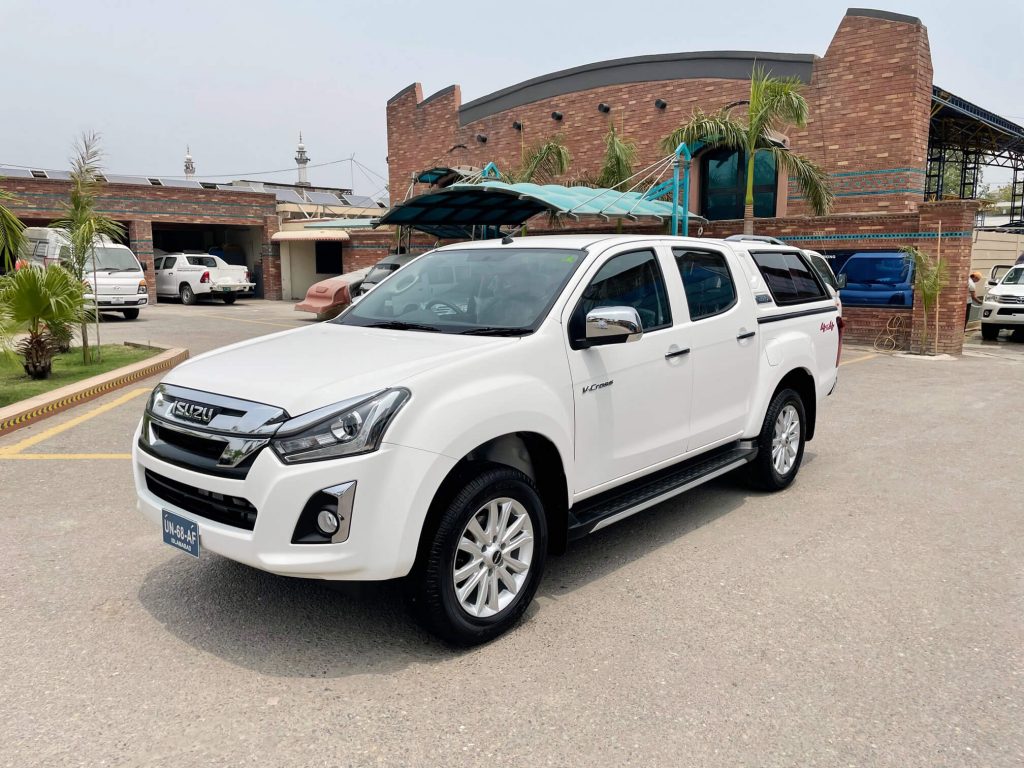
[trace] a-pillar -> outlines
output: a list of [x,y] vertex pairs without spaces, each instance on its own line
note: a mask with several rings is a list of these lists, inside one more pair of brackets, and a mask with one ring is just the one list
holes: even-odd
[[936,346],[936,321],[934,309],[926,319],[920,294],[915,291],[912,334],[914,349],[919,349],[924,335],[923,328],[927,322],[927,351],[957,355],[961,354],[964,338],[964,323],[968,292],[967,283],[970,270],[975,216],[980,203],[974,200],[949,200],[921,204],[919,208],[919,231],[923,236],[916,245],[931,259],[941,258],[945,283],[938,300],[938,341]]
[[143,266],[147,284],[149,303],[157,303],[154,261],[152,226],[150,221],[130,220],[128,226],[129,246]]
[[277,216],[267,216],[262,231],[262,238],[260,250],[262,267],[264,299],[281,300],[282,295],[280,244],[272,242],[272,237],[279,229]]

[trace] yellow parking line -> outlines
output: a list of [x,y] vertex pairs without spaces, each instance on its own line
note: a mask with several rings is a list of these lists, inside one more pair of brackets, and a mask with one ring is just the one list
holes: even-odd
[[7,447],[0,447],[0,457],[9,458],[14,454],[18,454],[28,448],[122,405],[127,402],[151,391],[151,387],[142,387],[130,391],[113,400],[59,425],[52,427],[12,445]]
[[845,365],[852,364],[869,360],[878,357],[878,354],[872,353],[864,356],[840,362],[840,366]]
[[229,317],[221,314],[205,312],[198,312],[194,314],[200,314],[220,319],[232,321],[266,325],[285,328],[290,328],[301,327],[297,325],[271,322],[267,321],[246,319],[235,317]]
[[125,453],[56,454],[36,453],[28,453],[10,454],[0,453],[0,461],[5,460],[131,460],[131,454]]

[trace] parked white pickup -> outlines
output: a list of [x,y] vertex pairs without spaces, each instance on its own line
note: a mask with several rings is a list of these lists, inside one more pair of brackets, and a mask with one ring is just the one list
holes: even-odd
[[239,293],[252,290],[254,284],[250,279],[248,270],[243,266],[229,265],[217,255],[174,253],[155,257],[156,288],[158,296],[179,296],[183,304],[192,305],[203,295],[217,295],[227,304],[233,304]]

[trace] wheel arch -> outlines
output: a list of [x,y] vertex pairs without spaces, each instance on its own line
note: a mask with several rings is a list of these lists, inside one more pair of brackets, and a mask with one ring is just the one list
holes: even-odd
[[519,431],[496,436],[476,446],[462,457],[449,471],[434,494],[421,528],[416,557],[418,563],[425,552],[429,542],[447,505],[469,479],[486,467],[509,466],[526,474],[536,485],[543,504],[549,531],[549,552],[563,552],[567,544],[568,510],[568,486],[563,459],[555,443],[543,434],[530,431]]
[[803,403],[807,423],[804,440],[809,441],[813,438],[816,426],[817,406],[817,399],[814,379],[811,373],[805,368],[799,367],[793,369],[783,376],[769,398],[769,404],[778,392],[787,388],[792,389],[799,394]]

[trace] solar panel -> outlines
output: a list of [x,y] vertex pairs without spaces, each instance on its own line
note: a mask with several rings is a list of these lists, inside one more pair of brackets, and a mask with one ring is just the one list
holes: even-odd
[[324,205],[338,206],[343,204],[334,194],[324,192],[319,192],[314,191],[306,193],[312,203]]
[[352,194],[346,194],[341,196],[347,204],[354,207],[369,208],[374,208],[378,207],[377,203],[371,197]]
[[0,177],[23,178],[34,178],[32,173],[29,169],[16,168],[4,166],[0,166]]
[[195,180],[187,179],[161,178],[158,180],[165,186],[183,188],[202,188],[201,183]]
[[274,190],[277,201],[286,203],[299,204],[304,204],[306,201],[301,198],[294,190],[284,189]]
[[72,177],[69,171],[46,171],[47,177],[50,179],[68,180]]
[[109,174],[105,174],[106,181],[115,184],[131,184],[136,185],[140,184],[150,186],[149,178],[133,176],[126,176]]

